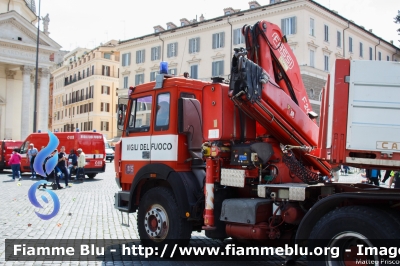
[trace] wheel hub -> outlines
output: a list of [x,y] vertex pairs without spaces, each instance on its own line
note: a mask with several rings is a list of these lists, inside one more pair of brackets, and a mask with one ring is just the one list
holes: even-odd
[[379,260],[378,256],[361,256],[357,254],[357,245],[360,244],[367,247],[374,247],[374,245],[363,235],[357,232],[353,232],[349,231],[350,232],[343,232],[333,237],[328,245],[330,248],[337,247],[343,255],[339,260],[334,258],[330,255],[327,256],[327,265],[332,266],[340,265],[341,266],[349,266],[356,265],[358,260],[369,260],[378,262]]
[[150,238],[165,238],[168,232],[168,217],[163,207],[157,204],[151,206],[149,212],[148,210],[145,216],[144,223],[144,224],[146,232]]

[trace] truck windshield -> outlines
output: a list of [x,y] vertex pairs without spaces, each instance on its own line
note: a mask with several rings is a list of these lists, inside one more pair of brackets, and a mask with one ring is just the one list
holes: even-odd
[[29,141],[25,141],[22,145],[20,149],[20,154],[24,154],[27,153],[28,148],[29,144]]
[[110,149],[111,148],[109,144],[110,143],[105,142],[105,147],[106,149]]

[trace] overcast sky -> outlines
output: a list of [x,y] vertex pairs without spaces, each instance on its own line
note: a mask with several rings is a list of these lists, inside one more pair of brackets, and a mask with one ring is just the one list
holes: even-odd
[[[191,0],[146,0],[142,1],[136,0],[115,0],[106,2],[95,0],[71,0],[65,1],[41,0],[41,18],[48,13],[50,18],[49,29],[50,37],[62,46],[62,50],[72,50],[78,47],[93,48],[111,39],[124,40],[149,34],[154,32],[153,26],[160,25],[166,28],[166,22],[172,22],[179,26],[181,18],[193,19],[203,14],[207,20],[223,15],[223,8],[230,7],[243,10],[249,9],[248,0],[199,0],[195,1]],[[373,33],[387,41],[394,40],[394,45],[399,46],[400,35],[397,35],[396,29],[400,28],[400,24],[394,24],[394,18],[400,8],[400,0],[315,0],[319,3],[331,9],[338,11],[340,15],[368,29],[373,29]],[[257,0],[262,5],[268,4],[270,0]],[[37,9],[39,5],[39,0],[35,0]],[[42,22],[40,26],[43,29]]]

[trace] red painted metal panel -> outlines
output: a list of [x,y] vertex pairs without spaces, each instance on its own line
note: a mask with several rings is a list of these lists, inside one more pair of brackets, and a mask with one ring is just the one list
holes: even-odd
[[333,109],[332,139],[331,156],[330,163],[343,163],[345,159],[347,128],[348,107],[349,95],[349,84],[345,82],[345,77],[350,75],[350,60],[344,59],[336,60],[334,83],[335,85],[333,97]]

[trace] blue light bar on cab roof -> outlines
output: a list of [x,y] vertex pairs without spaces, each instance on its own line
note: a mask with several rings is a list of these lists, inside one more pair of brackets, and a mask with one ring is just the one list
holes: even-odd
[[168,63],[164,61],[160,62],[160,74],[168,74]]

